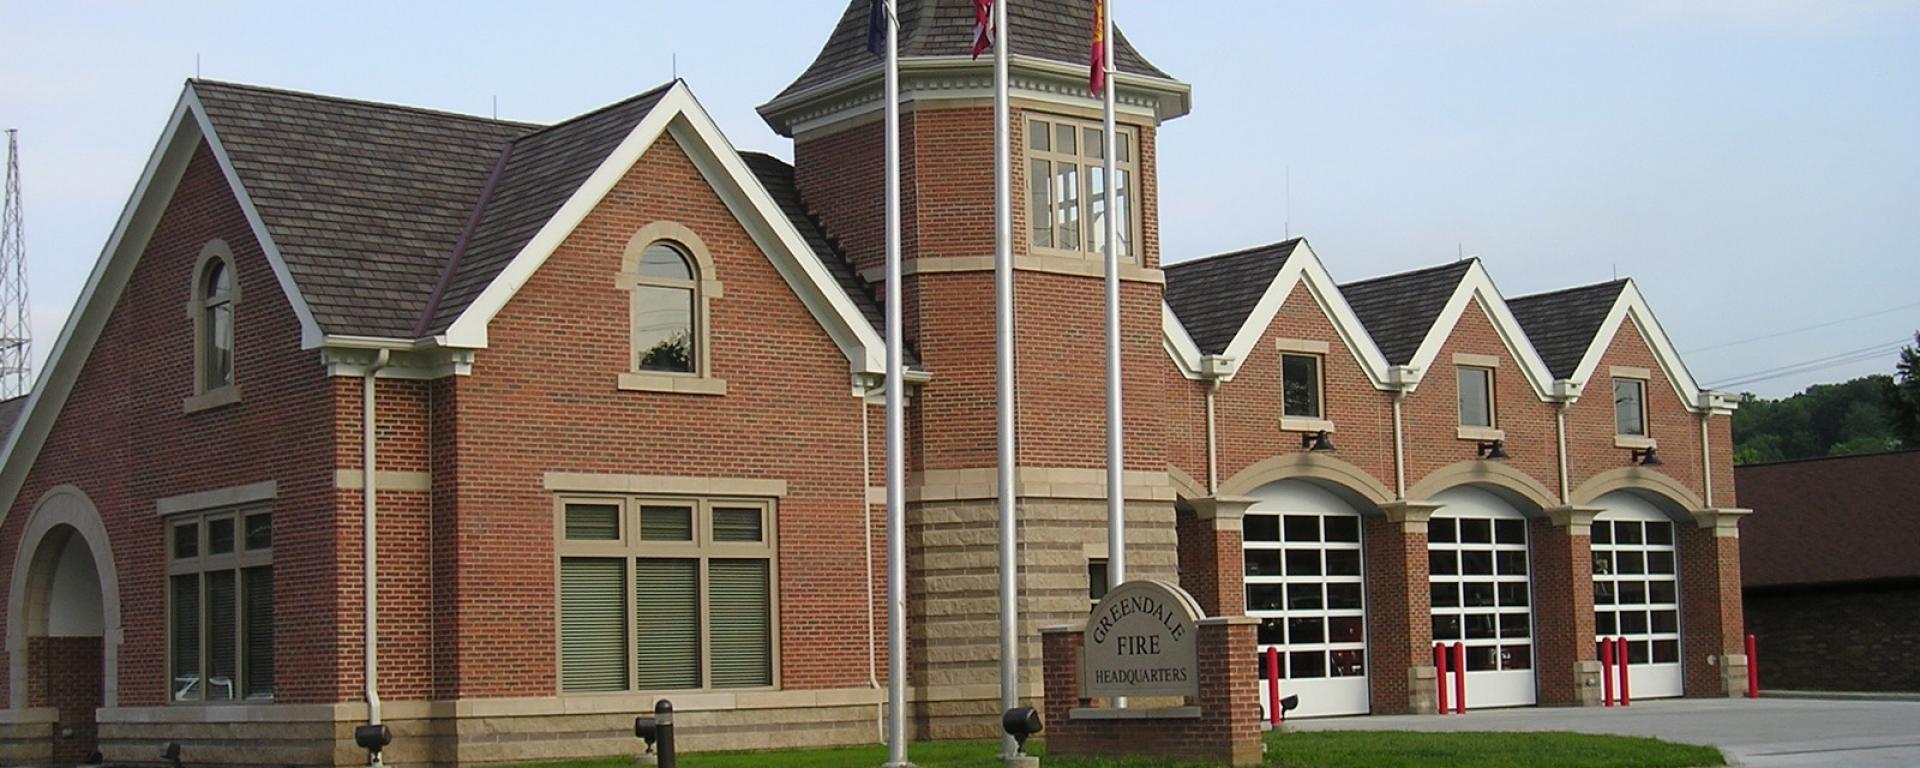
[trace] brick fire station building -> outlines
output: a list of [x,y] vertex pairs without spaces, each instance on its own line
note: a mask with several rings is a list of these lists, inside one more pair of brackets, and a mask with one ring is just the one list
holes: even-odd
[[[0,498],[6,637],[0,759],[153,760],[161,743],[180,742],[187,763],[358,765],[351,729],[377,713],[396,732],[390,762],[460,764],[631,752],[630,717],[670,695],[690,748],[744,748],[877,741],[884,697],[883,388],[908,387],[910,688],[916,736],[986,736],[997,708],[990,63],[968,59],[972,4],[959,0],[903,1],[904,303],[912,369],[904,382],[884,381],[879,305],[883,231],[880,66],[864,49],[866,2],[852,1],[814,62],[759,110],[793,145],[793,163],[734,149],[681,81],[548,127],[196,79],[187,84],[30,397],[6,403]],[[1083,619],[1105,573],[1101,243],[1105,215],[1121,216],[1130,576],[1178,579],[1211,614],[1252,614],[1308,715],[1431,711],[1434,642],[1465,642],[1474,706],[1591,704],[1597,695],[1596,637],[1629,638],[1636,696],[1721,696],[1744,658],[1727,396],[1700,389],[1631,280],[1509,299],[1477,260],[1342,284],[1304,239],[1162,264],[1155,145],[1163,124],[1190,112],[1191,90],[1119,40],[1119,198],[1104,201],[1097,103],[1085,94],[1088,4],[1058,0],[1011,7],[1023,686],[1040,697],[1039,628]]]

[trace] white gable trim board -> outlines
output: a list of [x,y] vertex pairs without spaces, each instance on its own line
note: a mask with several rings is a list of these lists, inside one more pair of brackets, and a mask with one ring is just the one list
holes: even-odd
[[1187,377],[1193,379],[1215,377],[1229,382],[1237,372],[1240,363],[1249,357],[1297,284],[1305,284],[1318,307],[1329,319],[1343,343],[1377,388],[1390,389],[1389,367],[1384,357],[1309,244],[1302,240],[1294,249],[1221,355],[1225,362],[1218,371],[1209,371],[1203,361],[1203,354],[1171,309],[1163,303],[1163,330],[1167,335],[1167,351]]
[[884,345],[877,331],[867,322],[715,124],[682,82],[676,82],[608,157],[466,309],[454,320],[440,341],[444,347],[485,348],[489,323],[651,146],[665,134],[679,142],[736,217],[846,355],[854,373],[884,372]]
[[1600,361],[1624,323],[1631,319],[1652,351],[1657,362],[1676,394],[1688,408],[1697,411],[1713,408],[1712,393],[1701,389],[1675,348],[1670,338],[1658,322],[1636,284],[1630,278],[1622,289],[1613,306],[1582,358],[1571,379],[1582,387],[1597,373]]
[[1432,325],[1409,363],[1411,367],[1423,372],[1430,370],[1454,329],[1469,307],[1476,302],[1483,308],[1504,345],[1517,362],[1539,398],[1544,401],[1554,399],[1553,378],[1544,362],[1532,345],[1480,261],[1471,262],[1452,296]]

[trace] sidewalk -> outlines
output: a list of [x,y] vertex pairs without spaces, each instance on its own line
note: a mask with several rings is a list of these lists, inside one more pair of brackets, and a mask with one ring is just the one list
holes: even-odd
[[1561,731],[1653,737],[1676,742],[1710,745],[1721,748],[1731,762],[1756,768],[1794,767],[1823,768],[1908,768],[1920,765],[1920,702],[1879,700],[1771,699],[1685,699],[1636,702],[1631,708],[1539,708],[1472,711],[1466,716],[1390,716],[1291,721],[1288,725],[1299,730],[1517,731]]

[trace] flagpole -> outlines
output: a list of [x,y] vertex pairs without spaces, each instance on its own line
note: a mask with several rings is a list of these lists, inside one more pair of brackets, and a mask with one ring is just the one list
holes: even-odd
[[1107,415],[1108,573],[1110,589],[1126,581],[1123,465],[1123,434],[1119,295],[1118,222],[1116,166],[1115,72],[1112,0],[1101,0],[1105,5],[1103,16],[1104,120],[1104,150],[1105,296],[1107,371]]
[[893,0],[885,0],[885,62],[884,66],[885,134],[884,142],[885,208],[885,332],[886,339],[885,442],[886,447],[888,607],[889,626],[888,647],[888,718],[889,768],[908,766],[906,728],[906,642],[904,466],[904,416],[903,411],[902,320],[898,47],[898,21]]
[[[994,110],[995,298],[997,378],[998,490],[1000,569],[1001,670],[1002,712],[1020,706],[1019,683],[1017,533],[1015,486],[1015,416],[1013,282],[1011,246],[1012,226],[1010,162],[1010,115],[1008,87],[1009,29],[1006,22],[1006,0],[993,0],[990,30],[994,56]],[[1020,747],[1012,735],[1002,735],[1002,757],[1015,757]]]

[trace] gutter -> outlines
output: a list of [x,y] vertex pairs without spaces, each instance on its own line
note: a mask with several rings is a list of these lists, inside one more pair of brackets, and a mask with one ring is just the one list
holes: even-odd
[[[363,554],[364,584],[364,693],[368,708],[368,725],[381,725],[381,701],[378,693],[377,556],[376,499],[377,494],[376,449],[376,396],[375,385],[377,374],[390,363],[391,350],[381,349],[365,373],[363,381],[362,427],[363,459]],[[379,765],[379,754],[375,753],[375,764]]]

